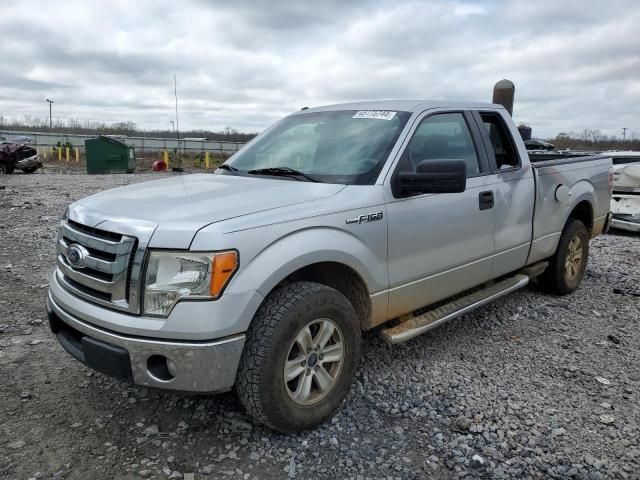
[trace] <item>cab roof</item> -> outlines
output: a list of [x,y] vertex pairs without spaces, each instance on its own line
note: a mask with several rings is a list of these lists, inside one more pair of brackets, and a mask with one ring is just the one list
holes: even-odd
[[307,113],[317,111],[356,110],[378,110],[403,111],[417,113],[430,109],[440,108],[463,109],[504,109],[503,105],[489,103],[465,101],[435,100],[380,100],[376,101],[363,101],[337,104],[315,107],[302,110],[296,113]]

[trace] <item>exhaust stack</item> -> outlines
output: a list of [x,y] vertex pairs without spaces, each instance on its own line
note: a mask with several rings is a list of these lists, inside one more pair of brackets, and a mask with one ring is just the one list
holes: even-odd
[[514,84],[510,80],[502,79],[495,84],[493,92],[493,103],[503,105],[512,117],[513,114],[513,108],[515,92],[515,88]]

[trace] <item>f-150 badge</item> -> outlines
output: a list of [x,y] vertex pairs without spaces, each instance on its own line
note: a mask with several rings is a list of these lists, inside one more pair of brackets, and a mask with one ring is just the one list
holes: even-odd
[[383,211],[373,213],[360,215],[359,217],[352,218],[346,220],[346,224],[357,224],[364,223],[381,220],[383,217]]

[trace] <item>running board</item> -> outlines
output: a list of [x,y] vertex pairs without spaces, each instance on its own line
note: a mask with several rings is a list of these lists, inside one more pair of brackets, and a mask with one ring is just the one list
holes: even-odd
[[391,345],[402,343],[422,334],[490,302],[527,285],[533,275],[526,273],[507,278],[488,287],[452,301],[447,304],[408,319],[394,326],[382,331],[382,338]]

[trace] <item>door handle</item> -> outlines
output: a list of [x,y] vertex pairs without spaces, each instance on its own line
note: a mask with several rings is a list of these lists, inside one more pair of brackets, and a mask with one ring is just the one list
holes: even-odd
[[479,193],[479,209],[484,210],[493,208],[494,204],[494,195],[493,191],[484,191]]

